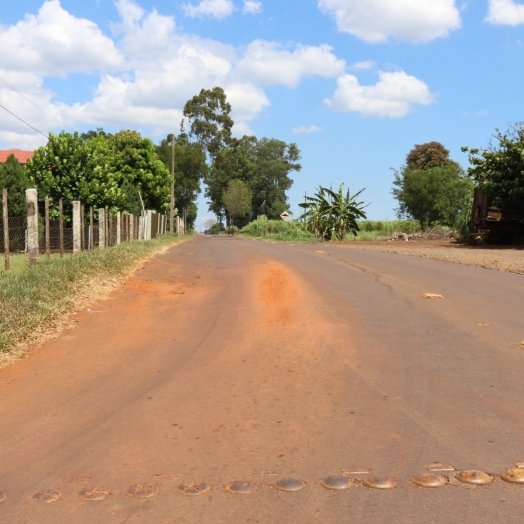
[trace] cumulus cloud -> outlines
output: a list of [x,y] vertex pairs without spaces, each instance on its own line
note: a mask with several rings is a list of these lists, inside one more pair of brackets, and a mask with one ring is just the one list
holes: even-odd
[[235,9],[233,2],[230,0],[201,0],[197,5],[191,3],[183,5],[183,9],[186,16],[194,18],[199,17],[211,17],[217,19],[222,19],[231,15]]
[[446,36],[452,31],[461,27],[460,13],[455,4],[455,0],[365,0],[318,0],[318,5],[321,10],[333,16],[340,31],[349,33],[367,42],[374,43],[384,42],[391,38],[399,40],[414,42],[424,42]]
[[305,76],[319,76],[329,78],[335,78],[344,72],[346,65],[345,61],[337,58],[332,52],[332,48],[328,45],[314,46],[307,46],[299,45],[294,50],[289,50],[274,42],[268,42],[260,40],[256,40],[247,47],[245,54],[238,65],[239,72],[252,81],[261,85],[285,85],[291,88],[296,87]]
[[513,25],[524,24],[524,4],[518,3],[513,0],[489,0],[489,12],[486,21],[496,25]]
[[320,132],[324,130],[320,127],[315,125],[312,125],[308,126],[302,126],[296,127],[292,129],[293,133],[298,134],[310,134],[316,132]]
[[356,76],[347,74],[340,77],[337,82],[337,89],[332,99],[326,99],[325,103],[333,110],[343,112],[357,112],[364,116],[371,116],[397,118],[406,116],[413,108],[414,104],[429,105],[435,101],[435,97],[424,82],[402,71],[398,72],[380,72],[377,84],[370,86],[361,86]]
[[243,13],[244,14],[257,14],[261,13],[263,9],[262,4],[262,2],[253,0],[244,0]]
[[6,27],[0,26],[0,62],[3,68],[18,71],[27,71],[49,75],[58,75],[70,72],[90,72],[101,69],[117,68],[123,64],[124,58],[110,38],[104,35],[96,24],[88,20],[75,17],[61,7],[59,0],[46,0],[36,15],[28,15],[16,24]]

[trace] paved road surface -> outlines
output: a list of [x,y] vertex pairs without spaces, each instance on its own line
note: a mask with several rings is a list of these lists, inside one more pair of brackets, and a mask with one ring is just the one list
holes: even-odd
[[[54,523],[399,523],[403,522],[518,523],[524,522],[524,489],[498,480],[488,487],[470,489],[449,485],[436,489],[417,488],[408,482],[411,476],[425,472],[424,466],[439,460],[460,470],[477,469],[496,474],[524,460],[524,350],[518,347],[524,336],[524,276],[392,254],[354,250],[349,247],[277,244],[243,239],[198,237],[147,263],[122,289],[77,317],[77,328],[33,352],[30,357],[0,372],[0,491],[8,495],[0,505],[0,522],[37,524]],[[351,467],[372,468],[373,475],[398,479],[398,488],[383,491],[357,486],[335,493],[321,487],[318,480]],[[185,482],[208,483],[213,489],[194,498],[178,494],[174,487]],[[224,486],[237,479],[259,484],[259,490],[245,496],[228,493]],[[286,494],[270,487],[286,476],[306,481],[305,489]],[[150,484],[160,491],[154,498],[142,499],[124,495],[130,486]],[[110,491],[107,500],[87,502],[77,497],[81,489]],[[44,489],[60,491],[60,499],[48,504],[33,502],[30,497]],[[443,294],[444,300],[422,300],[425,292]],[[278,476],[251,476],[256,471],[275,471]]]

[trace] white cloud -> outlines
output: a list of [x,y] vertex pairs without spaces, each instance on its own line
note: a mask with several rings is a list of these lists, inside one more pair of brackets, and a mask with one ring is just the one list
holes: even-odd
[[187,4],[183,5],[183,9],[186,16],[194,18],[197,17],[210,17],[218,19],[222,19],[231,15],[235,9],[233,2],[230,0],[201,0],[197,5],[193,4]]
[[48,75],[60,75],[69,72],[89,72],[101,69],[116,68],[122,65],[123,57],[111,39],[104,35],[96,24],[88,20],[74,17],[61,7],[59,0],[46,0],[36,15],[28,15],[16,24],[6,27],[0,27],[0,62],[4,68],[16,71],[28,71]]
[[496,25],[513,25],[524,24],[524,4],[518,3],[513,0],[489,0],[489,12],[486,21]]
[[422,81],[401,71],[402,72],[379,72],[379,80],[377,84],[370,86],[361,86],[355,76],[347,74],[339,78],[337,84],[337,89],[332,99],[326,99],[325,103],[333,110],[343,112],[357,112],[364,116],[371,116],[397,118],[406,116],[412,109],[414,104],[429,105],[435,101],[435,96],[431,94],[427,85]]
[[309,126],[302,126],[296,127],[292,129],[293,133],[298,134],[310,134],[316,132],[320,132],[324,129],[320,127],[315,125],[311,125]]
[[326,45],[316,46],[307,46],[299,45],[292,51],[287,50],[277,43],[257,40],[248,45],[244,56],[238,65],[239,72],[255,83],[262,85],[285,85],[291,88],[296,87],[304,77],[317,76],[333,78],[338,76],[344,72],[346,65],[345,61],[338,59],[332,52],[332,48]]
[[243,13],[244,14],[258,14],[262,12],[263,11],[262,2],[253,0],[244,0]]
[[368,70],[374,68],[376,64],[374,61],[361,61],[351,65],[351,69],[358,70]]
[[362,40],[372,43],[384,42],[390,38],[413,42],[424,42],[446,36],[452,31],[461,27],[460,13],[455,4],[455,0],[318,0],[318,5],[321,10],[334,16],[339,30],[356,36]]

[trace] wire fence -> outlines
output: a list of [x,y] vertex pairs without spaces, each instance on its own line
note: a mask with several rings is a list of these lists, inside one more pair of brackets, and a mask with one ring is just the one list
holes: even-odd
[[36,190],[26,191],[27,216],[8,216],[13,208],[9,206],[7,190],[2,193],[2,220],[0,220],[0,252],[5,258],[5,270],[9,269],[11,255],[27,254],[30,265],[37,263],[39,256],[57,254],[72,254],[82,251],[109,248],[124,242],[152,239],[167,232],[167,217],[154,211],[144,211],[140,217],[112,210],[88,208],[77,202],[73,202],[73,212],[63,215],[63,202],[59,201],[60,219],[49,217],[49,204],[47,198],[43,201],[38,200]]

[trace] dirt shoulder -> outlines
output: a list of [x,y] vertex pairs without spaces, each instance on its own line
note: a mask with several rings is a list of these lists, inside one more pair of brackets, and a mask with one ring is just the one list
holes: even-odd
[[524,274],[524,246],[465,246],[452,241],[434,240],[436,241],[412,241],[354,242],[342,243],[342,245],[357,249],[383,251],[449,262]]

